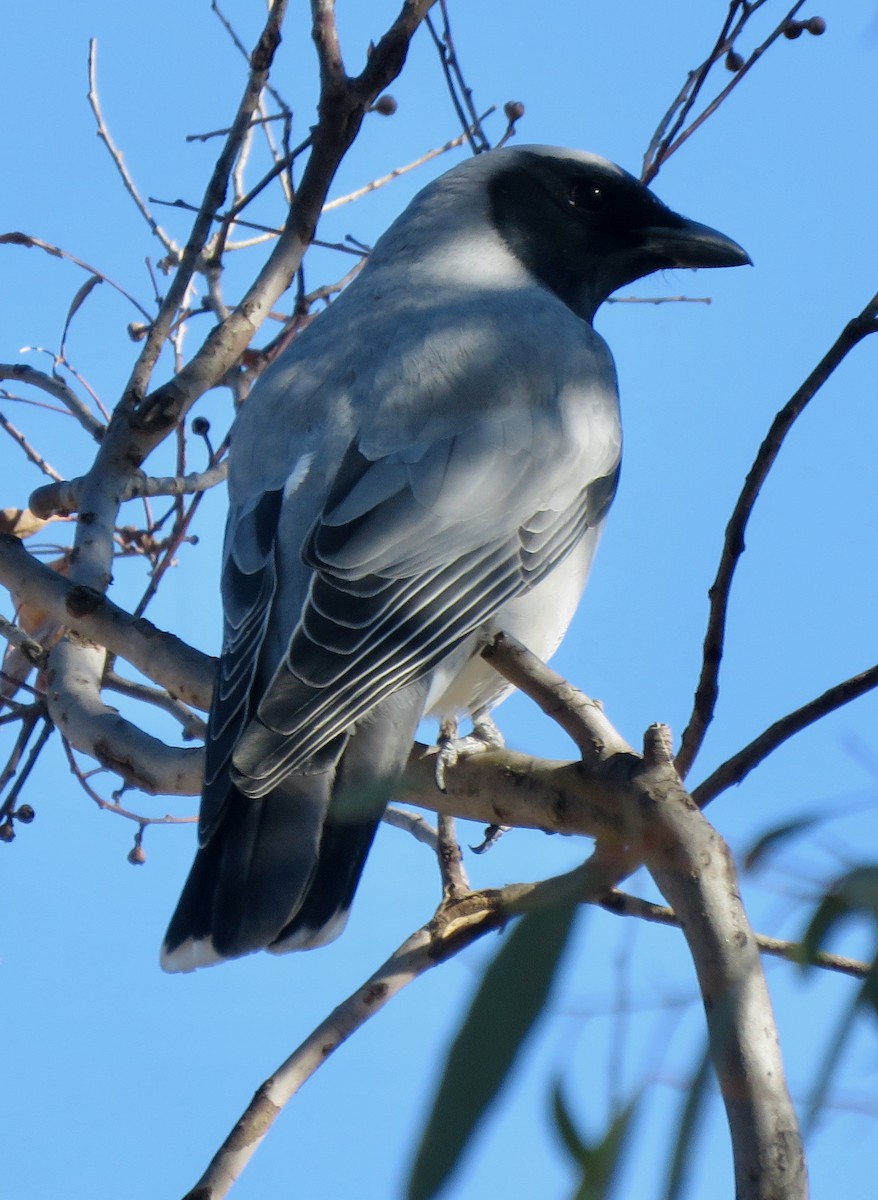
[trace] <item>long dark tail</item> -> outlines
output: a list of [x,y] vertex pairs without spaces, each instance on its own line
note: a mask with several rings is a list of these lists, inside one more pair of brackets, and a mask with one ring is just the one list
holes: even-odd
[[161,957],[162,968],[170,972],[187,971],[263,949],[278,953],[324,945],[341,933],[380,818],[406,762],[423,705],[423,686],[416,686],[386,700],[353,728],[338,762],[327,769],[288,777],[280,787],[265,797],[250,798],[231,785],[221,822],[205,846],[199,849],[166,934]]

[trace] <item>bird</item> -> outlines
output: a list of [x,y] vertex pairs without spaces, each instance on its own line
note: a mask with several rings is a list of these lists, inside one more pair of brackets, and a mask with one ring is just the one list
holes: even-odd
[[557,649],[579,601],[619,476],[622,440],[616,371],[609,347],[592,326],[596,309],[616,290],[663,268],[733,267],[751,262],[741,245],[714,229],[679,216],[636,178],[605,158],[584,151],[538,145],[501,148],[474,156],[428,184],[378,240],[360,273],[263,373],[237,416],[231,437],[228,514],[222,566],[223,644],[209,722],[197,854],[166,934],[161,961],[165,971],[188,971],[263,949],[276,953],[322,946],[341,934],[379,821],[399,779],[423,716],[488,723],[492,709],[513,689],[479,654],[499,631],[516,637],[544,660]]

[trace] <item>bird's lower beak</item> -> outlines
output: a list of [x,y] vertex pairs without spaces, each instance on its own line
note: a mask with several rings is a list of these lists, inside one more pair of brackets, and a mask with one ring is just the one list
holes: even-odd
[[676,219],[670,224],[651,226],[643,231],[643,248],[667,267],[679,268],[724,267],[752,265],[752,261],[746,251],[735,241],[711,227],[674,215]]

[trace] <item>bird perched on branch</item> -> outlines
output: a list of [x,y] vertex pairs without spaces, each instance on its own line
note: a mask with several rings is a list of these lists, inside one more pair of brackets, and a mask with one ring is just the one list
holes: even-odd
[[734,266],[750,262],[742,248],[721,233],[675,214],[637,180],[605,159],[577,151],[534,146],[502,149],[466,161],[426,187],[380,239],[360,275],[268,370],[254,388],[233,429],[223,573],[224,641],[210,723],[197,855],[166,936],[162,959],[165,970],[188,970],[264,948],[278,953],[325,944],[341,932],[376,828],[424,715],[485,717],[511,688],[479,655],[498,630],[513,634],[543,659],[557,649],[578,602],[618,479],[622,443],[616,380],[611,353],[591,325],[597,307],[616,289],[661,268]]

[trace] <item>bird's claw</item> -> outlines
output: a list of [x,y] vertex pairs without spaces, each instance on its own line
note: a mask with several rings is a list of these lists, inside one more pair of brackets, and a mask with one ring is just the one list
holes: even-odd
[[435,769],[435,780],[438,788],[441,792],[446,793],[446,772],[458,762],[461,757],[494,749],[502,749],[505,744],[502,734],[491,718],[486,714],[474,719],[472,733],[463,737],[457,737],[458,722],[453,718],[445,718],[440,722]]
[[496,843],[511,827],[502,825],[492,824],[486,828],[482,842],[477,845],[470,845],[470,850],[475,854],[480,855],[485,853],[493,847]]

